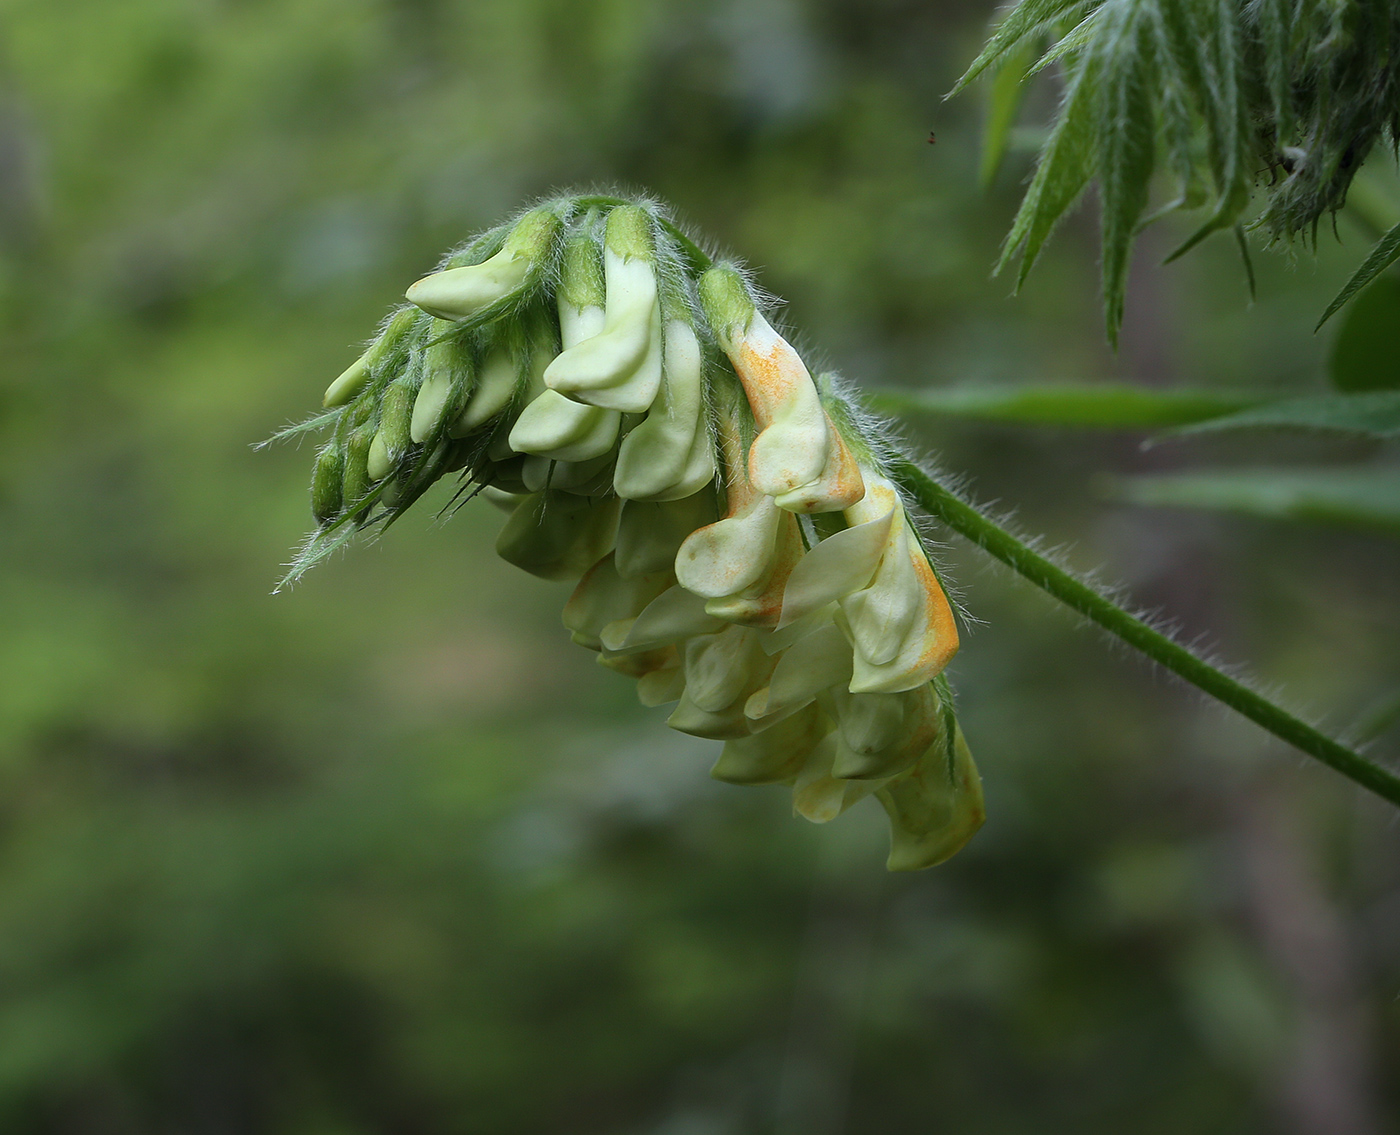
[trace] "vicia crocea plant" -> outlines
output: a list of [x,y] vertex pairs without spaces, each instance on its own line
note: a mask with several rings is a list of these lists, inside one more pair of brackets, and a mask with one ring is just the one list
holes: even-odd
[[979,778],[956,719],[944,669],[959,645],[953,612],[891,473],[900,456],[882,427],[857,407],[832,375],[812,376],[796,349],[773,327],[739,266],[709,260],[651,201],[569,196],[547,201],[451,253],[437,271],[414,283],[366,350],[325,392],[326,413],[306,424],[331,430],[315,461],[311,509],[319,526],[292,567],[293,578],[365,525],[390,523],[448,473],[509,512],[496,546],[506,560],[537,576],[575,584],[562,612],[565,628],[603,665],[635,680],[643,704],[670,707],[670,727],[722,743],[712,775],[731,784],[788,784],[797,814],[828,822],[869,794],[881,801],[891,823],[891,870],[935,865],[961,848],[984,820]]
[[919,468],[829,374],[816,376],[769,320],[741,268],[703,253],[653,201],[568,195],[550,200],[467,243],[414,285],[365,350],[327,389],[324,413],[277,436],[328,427],[331,436],[316,457],[311,496],[317,527],[290,568],[289,581],[368,525],[387,526],[448,473],[461,481],[456,499],[483,495],[509,512],[495,547],[506,560],[537,576],[575,585],[562,613],[565,628],[605,666],[635,680],[642,703],[669,706],[672,728],[723,743],[712,773],[734,784],[788,784],[797,814],[823,823],[873,793],[891,819],[891,870],[931,867],[961,849],[984,820],[980,781],[956,720],[945,670],[959,641],[950,602],[906,509],[906,497],[1026,579],[1178,676],[1399,807],[1400,777],[1301,720],[1076,578]]

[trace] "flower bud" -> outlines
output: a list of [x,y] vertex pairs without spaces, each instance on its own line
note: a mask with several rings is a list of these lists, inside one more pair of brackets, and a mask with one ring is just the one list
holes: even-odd
[[[598,212],[591,211],[565,240],[561,255],[557,296],[565,348],[570,347],[602,330],[606,291],[603,264],[597,237],[600,226]],[[571,333],[569,325],[574,320],[591,325],[591,329]],[[641,255],[646,256],[646,248],[642,248]]]
[[755,720],[788,715],[808,705],[824,692],[849,682],[852,670],[852,650],[840,629],[830,622],[793,644],[779,656],[768,685],[751,696],[746,704],[745,714]]
[[741,694],[773,670],[773,663],[757,644],[758,632],[744,627],[729,626],[715,634],[698,636],[686,641],[683,653],[687,696],[701,710],[717,713],[735,704]]
[[680,500],[658,503],[623,500],[617,537],[616,558],[617,570],[623,577],[652,572],[673,571],[678,550],[690,533],[717,520],[717,505],[712,492],[702,491]]
[[[721,598],[741,592],[762,583],[771,571],[782,514],[767,496],[750,492],[742,505],[723,519],[695,531],[681,544],[676,561],[676,572],[679,583],[693,593],[707,598]],[[739,497],[739,492],[733,492],[730,499]]]
[[492,484],[483,484],[480,491],[481,498],[508,514],[513,513],[518,506],[529,494],[525,493],[517,493],[503,490]]
[[667,725],[671,728],[689,735],[706,739],[728,741],[749,737],[751,732],[750,723],[743,713],[739,703],[725,707],[716,712],[705,710],[696,705],[690,695],[688,687],[681,695],[676,708],[667,719]]
[[929,682],[913,690],[896,694],[851,694],[843,690],[833,691],[841,740],[833,762],[833,776],[844,779],[875,779],[891,777],[903,771],[943,735],[943,718],[938,697]]
[[795,516],[780,509],[769,498],[756,492],[740,471],[738,484],[730,487],[729,513],[726,518],[693,532],[682,545],[676,557],[676,575],[682,586],[707,599],[706,610],[728,621],[756,627],[773,627],[781,615],[783,588],[803,550],[801,535]]
[[622,416],[617,412],[575,402],[553,390],[545,390],[526,406],[514,423],[509,434],[510,446],[517,451],[565,462],[585,461],[610,453],[616,441]]
[[955,726],[951,749],[946,738],[928,748],[911,770],[889,782],[877,792],[891,822],[891,852],[886,866],[891,871],[918,870],[941,863],[962,848],[986,819],[980,778],[960,729]]
[[334,439],[319,451],[314,465],[311,491],[312,513],[318,524],[322,526],[329,524],[339,516],[343,503],[342,486],[345,464],[345,448],[338,440]]
[[757,785],[789,782],[798,775],[815,749],[830,732],[830,724],[818,706],[812,705],[758,733],[727,740],[710,774],[715,779],[739,785]]
[[323,406],[329,409],[348,404],[367,386],[373,375],[403,343],[419,313],[416,308],[402,308],[390,318],[373,344],[332,383],[323,396]]
[[696,635],[711,634],[723,629],[726,623],[706,613],[703,600],[678,586],[672,586],[658,596],[633,619],[620,620],[603,628],[601,638],[605,649],[615,652],[639,651],[677,643]]
[[583,576],[565,605],[562,616],[564,625],[571,633],[574,642],[593,650],[603,650],[602,632],[609,624],[635,618],[658,596],[672,585],[671,573],[639,574],[624,578],[616,569],[614,555],[610,554],[601,559]]
[[422,278],[407,290],[406,299],[441,320],[464,321],[525,288],[533,270],[547,260],[560,227],[560,219],[552,208],[539,208],[526,213],[516,225],[500,250],[482,263],[447,269]]
[[560,580],[578,579],[611,549],[615,533],[618,507],[616,500],[601,500],[545,491],[530,495],[515,509],[498,538],[495,549],[503,559],[540,578]]
[[882,515],[830,535],[811,548],[794,567],[784,591],[782,613],[778,626],[783,627],[851,593],[869,585],[884,553],[893,516],[899,503],[896,498]]
[[562,352],[544,373],[545,384],[574,400],[602,408],[629,413],[644,413],[656,398],[661,380],[661,354],[660,311],[648,214],[637,206],[619,206],[609,214],[603,259],[606,290],[604,330]]
[[781,612],[783,590],[795,563],[803,553],[801,534],[795,516],[777,508],[770,499],[758,492],[746,475],[740,422],[728,413],[721,420],[720,440],[730,477],[726,518],[693,532],[682,545],[676,557],[676,575],[681,585],[706,598],[709,613],[742,625],[769,627],[776,625]]
[[429,329],[429,343],[424,349],[422,359],[422,380],[417,392],[409,425],[411,441],[422,444],[435,437],[445,419],[449,417],[454,391],[465,391],[471,382],[470,356],[461,343],[451,335],[452,324],[435,319]]
[[369,478],[376,481],[388,475],[399,463],[411,442],[411,420],[415,406],[416,391],[406,379],[401,378],[389,383],[381,402],[379,429],[372,442],[368,459]]
[[460,438],[468,435],[507,409],[513,400],[520,382],[520,377],[516,359],[503,344],[490,351],[483,363],[474,388],[463,410],[449,428],[449,437]]
[[829,732],[812,752],[795,781],[793,792],[793,812],[814,823],[830,822],[856,803],[877,789],[881,782],[843,780],[832,775],[832,767],[839,743],[839,735]]
[[958,637],[950,605],[910,525],[893,485],[876,471],[866,469],[867,497],[847,511],[847,519],[861,523],[892,513],[883,553],[869,584],[840,599],[841,619],[855,649],[855,667],[850,689],[852,693],[897,693],[924,685],[942,671],[958,648]]
[[[515,450],[561,461],[586,461],[611,452],[621,425],[620,413],[575,401],[551,389],[541,389],[520,414],[509,433],[510,444]],[[562,347],[564,352],[601,332],[605,324],[603,271],[595,241],[584,233],[576,233],[565,243],[557,301]]]
[[370,492],[371,482],[368,471],[368,454],[373,432],[367,423],[351,431],[346,441],[346,453],[342,488],[344,507],[353,511]]
[[615,653],[605,649],[597,653],[596,660],[598,664],[615,672],[639,681],[651,674],[658,672],[669,672],[679,668],[679,653],[674,645],[646,651],[627,653]]
[[572,462],[554,461],[549,458],[527,455],[522,466],[522,477],[527,488],[531,491],[553,490],[582,496],[599,497],[609,496],[613,455],[609,453],[586,461]]
[[638,678],[637,687],[638,699],[643,706],[654,708],[678,700],[684,693],[684,672],[677,656],[676,664],[653,670]]
[[690,496],[713,480],[716,465],[706,419],[702,353],[694,329],[685,320],[673,319],[665,325],[663,376],[657,400],[644,420],[627,434],[620,448],[614,480],[617,494],[633,500],[669,500]]
[[816,386],[797,352],[769,324],[749,298],[741,277],[732,268],[722,266],[710,269],[700,281],[701,301],[741,382],[760,431],[749,452],[749,475],[758,490],[777,499],[780,507],[799,512],[826,512],[848,507],[863,496],[864,489],[857,464],[823,408]]

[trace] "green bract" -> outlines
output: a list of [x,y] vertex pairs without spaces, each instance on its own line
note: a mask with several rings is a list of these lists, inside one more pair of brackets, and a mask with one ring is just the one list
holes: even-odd
[[635,679],[644,705],[676,704],[667,722],[675,729],[725,743],[712,775],[739,784],[789,784],[797,813],[821,823],[874,793],[891,816],[893,870],[931,866],[959,849],[983,821],[980,782],[953,715],[951,693],[941,674],[959,643],[951,608],[888,472],[899,459],[880,430],[824,375],[820,390],[799,355],[769,321],[737,265],[713,265],[653,202],[570,196],[549,200],[448,255],[441,269],[412,284],[403,307],[324,397],[332,437],[315,459],[311,508],[319,526],[291,568],[292,580],[359,528],[393,522],[441,477],[454,472],[468,494],[484,493],[510,512],[495,546],[504,559],[541,578],[575,583],[562,617],[575,642],[596,652],[601,664]]

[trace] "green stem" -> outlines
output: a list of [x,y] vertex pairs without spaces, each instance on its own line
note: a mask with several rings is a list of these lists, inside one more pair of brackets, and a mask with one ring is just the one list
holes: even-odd
[[1216,668],[1134,616],[1042,556],[909,462],[898,462],[892,470],[899,484],[925,510],[1039,587],[1188,682],[1247,717],[1271,733],[1400,807],[1400,778],[1299,719]]

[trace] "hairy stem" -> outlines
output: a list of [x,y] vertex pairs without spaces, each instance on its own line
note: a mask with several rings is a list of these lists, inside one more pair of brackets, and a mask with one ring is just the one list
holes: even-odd
[[892,471],[902,487],[919,506],[1034,584],[1194,686],[1227,705],[1285,741],[1395,805],[1400,806],[1400,778],[1328,736],[1211,665],[1043,557],[910,462],[898,462]]

